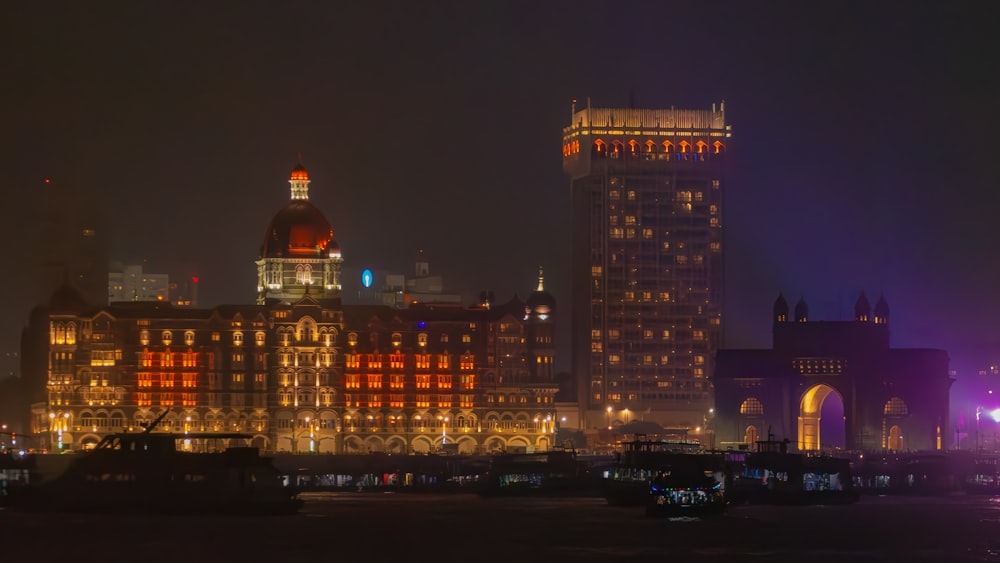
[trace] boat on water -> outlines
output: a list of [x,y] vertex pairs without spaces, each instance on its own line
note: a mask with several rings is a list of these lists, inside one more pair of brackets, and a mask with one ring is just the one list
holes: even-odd
[[638,434],[634,440],[623,442],[616,463],[606,473],[602,481],[604,495],[609,505],[622,506],[645,506],[648,515],[673,515],[722,512],[726,503],[725,494],[727,483],[726,460],[724,454],[702,450],[700,442],[689,440],[650,440]]
[[699,464],[674,465],[670,470],[662,473],[651,480],[645,502],[645,514],[650,517],[709,516],[722,514],[727,504],[723,484],[713,476],[713,472],[707,471]]
[[501,496],[585,496],[597,493],[597,482],[591,475],[588,464],[578,459],[575,451],[571,448],[560,448],[549,451],[530,453],[510,453],[498,454],[491,459],[487,473],[480,481],[476,491],[482,496],[490,497]]
[[971,460],[970,467],[965,473],[962,479],[961,487],[966,494],[979,495],[1000,495],[1000,455],[994,454],[978,454]]
[[184,452],[184,444],[197,440],[211,440],[245,443],[250,437],[243,434],[153,432],[154,427],[164,417],[163,413],[142,432],[109,434],[91,451],[65,455],[73,456],[65,471],[55,477],[11,491],[7,502],[11,508],[26,511],[121,512],[258,514],[289,514],[297,512],[302,504],[295,489],[284,485],[270,458],[261,456],[257,448],[238,446],[215,452]]
[[851,477],[850,459],[788,451],[788,441],[769,440],[756,442],[756,450],[748,452],[733,452],[728,456],[732,475],[732,485],[726,494],[732,503],[804,505],[811,504],[844,504],[856,502],[860,497]]

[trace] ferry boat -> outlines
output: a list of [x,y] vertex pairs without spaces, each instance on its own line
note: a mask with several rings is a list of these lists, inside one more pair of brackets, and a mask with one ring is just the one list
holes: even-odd
[[966,494],[979,495],[989,495],[993,496],[1000,495],[1000,455],[994,454],[979,454],[972,459],[962,478],[962,489]]
[[187,440],[212,439],[240,442],[251,437],[241,434],[153,432],[153,428],[165,416],[165,411],[143,431],[108,435],[91,451],[65,455],[74,457],[64,472],[55,477],[11,492],[8,501],[12,508],[25,511],[196,513],[261,514],[289,514],[297,512],[302,504],[295,489],[284,485],[270,458],[262,457],[256,447],[231,447],[214,453],[188,452],[177,446]]
[[606,474],[602,482],[604,495],[609,505],[622,506],[647,506],[647,512],[654,513],[674,512],[682,509],[696,511],[721,509],[725,502],[725,490],[728,481],[724,454],[703,451],[700,442],[691,440],[647,440],[644,435],[636,435],[635,439],[622,443],[622,449],[615,464]]
[[479,483],[477,490],[480,495],[488,497],[501,496],[584,496],[596,494],[597,483],[590,473],[588,464],[577,459],[576,451],[572,449],[558,448],[547,452],[498,454],[491,459],[487,473]]
[[757,441],[755,451],[740,453],[729,458],[733,480],[727,497],[733,503],[784,504],[843,504],[855,502],[860,498],[851,477],[850,459],[825,456],[818,456],[787,451],[788,441]]
[[648,496],[645,503],[645,514],[650,517],[699,516],[709,516],[722,514],[726,506],[726,501],[723,483],[713,477],[713,473],[705,470],[701,463],[677,465],[655,477],[650,482]]

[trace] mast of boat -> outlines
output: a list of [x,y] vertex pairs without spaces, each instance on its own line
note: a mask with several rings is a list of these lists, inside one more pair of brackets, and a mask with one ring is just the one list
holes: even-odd
[[169,413],[169,409],[165,409],[162,413],[147,426],[143,432],[145,434],[149,434],[158,423],[161,422],[164,417]]

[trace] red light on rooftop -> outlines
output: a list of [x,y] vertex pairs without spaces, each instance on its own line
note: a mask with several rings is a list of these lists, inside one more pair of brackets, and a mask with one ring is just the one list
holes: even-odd
[[199,283],[199,278],[196,276],[192,276],[191,279],[192,282],[196,284]]
[[44,183],[47,184],[51,183],[51,179],[49,178],[44,178]]

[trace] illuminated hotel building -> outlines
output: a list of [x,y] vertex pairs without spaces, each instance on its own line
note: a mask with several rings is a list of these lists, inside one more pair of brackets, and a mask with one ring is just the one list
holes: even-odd
[[[221,305],[211,309],[176,307],[167,302],[125,302],[95,308],[70,286],[61,287],[46,305],[34,308],[23,341],[22,367],[32,388],[31,431],[42,439],[35,447],[87,448],[114,431],[137,430],[167,409],[161,428],[181,432],[242,432],[251,435],[254,445],[266,451],[341,453],[450,451],[469,454],[500,450],[548,450],[554,443],[556,429],[553,333],[555,302],[544,289],[541,271],[536,290],[523,302],[515,298],[501,305],[485,300],[475,306],[416,304],[404,309],[381,305],[343,305],[340,298],[340,253],[327,219],[308,200],[308,174],[301,164],[291,172],[292,201],[271,220],[258,261],[258,304]],[[195,442],[191,449],[209,447]]]
[[666,427],[696,429],[711,404],[710,376],[714,354],[719,345],[723,289],[723,164],[731,133],[722,105],[703,110],[673,109],[596,108],[588,106],[572,112],[572,121],[563,131],[563,168],[570,178],[572,217],[572,370],[577,382],[578,399],[587,428],[605,427],[640,419],[654,421]]

